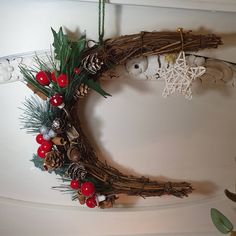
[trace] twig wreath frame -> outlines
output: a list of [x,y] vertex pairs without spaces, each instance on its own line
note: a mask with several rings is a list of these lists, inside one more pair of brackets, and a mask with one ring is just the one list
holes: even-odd
[[92,47],[88,47],[89,43],[84,34],[76,41],[71,41],[61,28],[58,33],[52,29],[54,40],[53,44],[54,54],[48,57],[47,63],[36,56],[37,68],[28,68],[21,64],[20,68],[27,86],[44,101],[42,102],[35,98],[25,100],[24,114],[20,117],[24,127],[31,133],[37,133],[36,140],[40,145],[37,152],[33,157],[34,165],[44,170],[53,171],[61,176],[63,180],[67,182],[58,188],[62,191],[72,191],[74,200],[78,198],[81,204],[85,204],[91,208],[97,206],[101,208],[108,208],[112,207],[119,194],[147,197],[154,196],[171,195],[182,198],[191,193],[193,189],[192,184],[185,182],[166,182],[150,180],[149,178],[126,175],[99,159],[83,131],[77,112],[77,102],[87,94],[89,89],[93,89],[105,97],[110,95],[99,86],[99,79],[103,73],[113,67],[124,63],[131,59],[142,56],[157,55],[190,51],[196,51],[207,48],[216,48],[222,43],[221,38],[213,34],[209,35],[198,35],[179,29],[175,32],[142,32],[138,34],[129,35],[103,40],[104,32],[104,2],[100,1],[99,8],[99,42]]

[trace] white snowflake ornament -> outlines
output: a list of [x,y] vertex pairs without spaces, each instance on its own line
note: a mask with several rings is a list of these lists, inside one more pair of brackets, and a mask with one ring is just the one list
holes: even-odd
[[180,93],[186,97],[184,98],[191,100],[192,98],[192,94],[191,87],[193,80],[202,75],[206,72],[206,68],[202,66],[192,67],[188,65],[187,65],[184,51],[181,51],[178,56],[174,64],[169,66],[170,67],[165,66],[161,67],[158,71],[159,76],[163,78],[165,81],[165,86],[164,90],[162,94],[163,97],[167,97],[168,95],[173,94],[176,90]]

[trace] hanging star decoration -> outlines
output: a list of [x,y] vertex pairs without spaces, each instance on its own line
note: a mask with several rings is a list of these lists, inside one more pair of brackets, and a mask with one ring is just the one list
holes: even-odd
[[165,86],[164,90],[162,94],[163,97],[166,97],[176,92],[176,91],[180,93],[186,97],[184,98],[191,100],[192,98],[192,94],[191,87],[192,83],[196,78],[201,76],[206,72],[206,68],[202,66],[192,67],[188,65],[186,61],[185,52],[181,51],[178,56],[174,64],[162,66],[157,72],[158,76],[165,79]]

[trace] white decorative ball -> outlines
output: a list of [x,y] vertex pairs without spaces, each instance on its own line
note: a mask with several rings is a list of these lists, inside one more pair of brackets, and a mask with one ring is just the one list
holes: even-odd
[[48,140],[52,139],[51,138],[47,133],[43,135],[43,139],[48,141]]
[[55,131],[51,129],[50,129],[48,133],[48,135],[52,138],[56,137],[57,135]]
[[40,133],[43,134],[43,135],[48,133],[49,129],[44,125],[40,128]]

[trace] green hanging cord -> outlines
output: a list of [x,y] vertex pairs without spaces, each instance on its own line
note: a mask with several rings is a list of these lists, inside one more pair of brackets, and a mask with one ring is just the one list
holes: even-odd
[[99,0],[99,16],[98,25],[99,41],[100,46],[103,42],[104,32],[104,27],[105,11],[105,0]]

